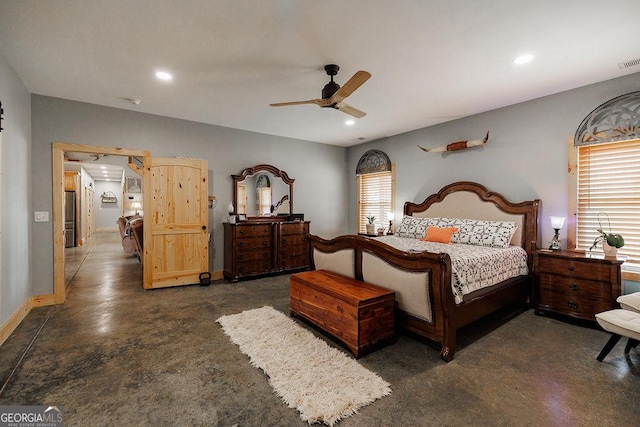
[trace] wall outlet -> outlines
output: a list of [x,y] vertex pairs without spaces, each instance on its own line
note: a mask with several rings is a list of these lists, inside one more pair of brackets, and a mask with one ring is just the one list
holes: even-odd
[[43,211],[45,212],[35,212],[34,214],[34,218],[35,222],[49,222],[49,212],[47,211]]

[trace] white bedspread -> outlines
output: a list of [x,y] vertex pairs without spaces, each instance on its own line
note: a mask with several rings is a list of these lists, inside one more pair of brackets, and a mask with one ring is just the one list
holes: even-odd
[[452,290],[457,304],[461,303],[464,296],[477,290],[493,285],[510,278],[528,274],[527,259],[527,252],[519,246],[511,246],[507,248],[499,248],[462,244],[448,244],[429,242],[418,239],[393,236],[383,236],[376,239],[397,249],[408,252],[417,252],[448,253],[451,259],[452,277]]

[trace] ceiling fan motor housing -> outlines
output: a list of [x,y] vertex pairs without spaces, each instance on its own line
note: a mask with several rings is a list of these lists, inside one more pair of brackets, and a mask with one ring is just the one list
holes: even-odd
[[322,98],[325,99],[331,98],[340,87],[340,85],[332,81],[325,85],[322,91]]
[[324,68],[327,74],[331,77],[331,81],[326,85],[324,87],[322,91],[322,98],[327,99],[334,95],[336,91],[341,87],[333,81],[333,76],[337,75],[339,70],[339,66],[335,64],[327,64]]

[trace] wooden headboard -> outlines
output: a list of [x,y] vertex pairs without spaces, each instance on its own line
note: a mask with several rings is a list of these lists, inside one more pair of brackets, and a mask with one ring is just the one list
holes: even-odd
[[522,246],[530,257],[537,247],[538,237],[538,211],[540,203],[539,199],[517,203],[512,203],[499,193],[489,191],[481,184],[466,181],[453,183],[444,187],[437,193],[430,196],[421,203],[406,202],[404,206],[404,214],[417,217],[437,217],[460,218],[483,220],[512,221],[518,223],[518,228],[510,244]]

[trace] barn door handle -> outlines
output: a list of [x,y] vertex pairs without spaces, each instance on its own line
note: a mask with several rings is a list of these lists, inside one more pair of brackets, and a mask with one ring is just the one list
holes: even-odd
[[202,227],[202,230],[206,230],[207,228],[206,224],[205,226],[204,224]]

